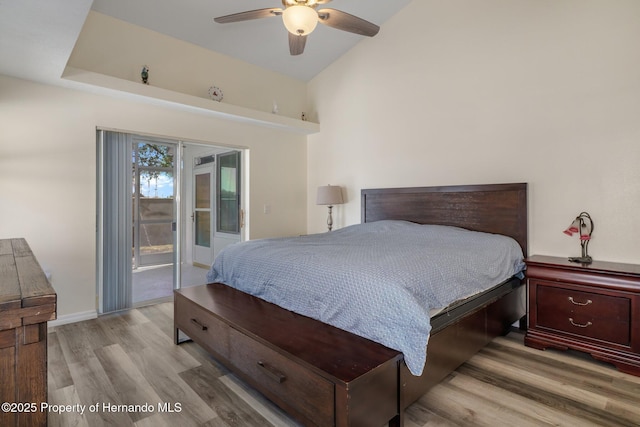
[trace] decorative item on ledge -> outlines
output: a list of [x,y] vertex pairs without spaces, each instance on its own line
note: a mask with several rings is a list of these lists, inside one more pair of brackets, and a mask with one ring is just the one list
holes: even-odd
[[215,101],[220,102],[223,98],[223,93],[221,89],[215,86],[211,86],[208,91],[210,98]]
[[332,211],[333,205],[342,204],[343,202],[341,187],[328,185],[318,187],[316,205],[328,205],[328,217],[327,221],[328,231],[331,231],[333,226]]
[[148,85],[149,71],[149,70],[148,66],[144,65],[141,71],[141,79],[143,83]]
[[564,232],[567,235],[571,236],[575,233],[579,233],[582,253],[581,257],[569,257],[568,261],[586,264],[593,262],[592,257],[588,255],[588,246],[594,227],[593,221],[587,212],[581,212]]

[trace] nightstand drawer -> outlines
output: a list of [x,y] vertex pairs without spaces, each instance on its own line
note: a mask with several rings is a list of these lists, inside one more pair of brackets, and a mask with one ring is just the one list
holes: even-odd
[[560,287],[542,282],[537,282],[536,326],[555,330],[627,346],[631,344],[631,302],[630,298],[612,296]]

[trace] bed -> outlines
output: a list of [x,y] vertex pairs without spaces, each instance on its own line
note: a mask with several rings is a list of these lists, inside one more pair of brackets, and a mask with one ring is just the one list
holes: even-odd
[[[386,396],[392,388],[395,396],[376,399],[378,395],[348,396],[343,402],[363,401],[362,413],[372,412],[373,407],[393,406],[393,411],[379,415],[391,425],[402,425],[402,411],[496,336],[506,332],[509,326],[525,316],[525,295],[521,276],[513,276],[499,282],[486,291],[455,302],[430,319],[430,334],[426,364],[416,373],[397,352],[382,347],[375,351],[386,358],[371,364],[359,381],[373,383],[379,380],[384,387],[373,387]],[[486,185],[377,189],[366,189],[361,192],[362,223],[382,224],[388,221],[407,221],[411,223],[448,226],[512,237],[526,257],[527,241],[527,184],[494,184]],[[212,344],[211,335],[193,339],[232,367],[243,364],[234,360],[244,357],[230,355],[234,338],[241,341],[245,338],[234,335],[237,330],[250,337],[257,345],[270,347],[296,361],[298,365],[314,370],[320,363],[306,359],[293,351],[279,351],[289,343],[276,343],[270,332],[258,332],[244,320],[252,316],[248,308],[230,313],[227,309],[239,296],[227,299],[226,295],[230,292],[225,285],[216,284],[204,289],[201,293],[188,295],[181,291],[176,292],[176,343],[178,330],[184,330],[191,338],[201,332],[216,329],[202,324],[185,313],[195,308],[186,301],[218,298],[218,303],[202,304],[195,309],[205,308],[209,314],[214,313],[207,321],[217,323],[219,332],[227,337],[218,344]],[[325,369],[318,371],[320,377],[332,378],[332,386],[338,391],[338,384],[343,384],[343,390],[334,392],[336,413],[327,415],[322,424],[337,425],[366,425],[369,421],[361,422],[352,409],[345,406],[345,417],[338,416],[338,395],[359,389],[353,384],[347,384],[326,373]],[[299,414],[297,407],[289,408],[286,395],[273,395],[258,384],[257,388],[305,424],[314,425],[316,407],[312,405],[306,414]],[[350,351],[333,348],[329,357],[335,359],[347,358]],[[267,369],[258,364],[277,381],[285,376],[272,368]],[[295,322],[301,325],[317,321],[297,315]],[[248,299],[255,309],[263,310],[264,303]],[[244,371],[245,378],[253,385],[254,374]],[[358,342],[367,347],[358,334],[351,342]],[[384,375],[377,366],[386,366]],[[195,324],[198,330],[187,330]]]

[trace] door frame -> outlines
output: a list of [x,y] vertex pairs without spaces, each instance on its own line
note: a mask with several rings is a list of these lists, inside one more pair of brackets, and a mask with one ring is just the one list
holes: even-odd
[[[227,146],[211,142],[203,142],[167,137],[162,137],[112,128],[96,127],[96,164],[96,192],[96,208],[97,212],[96,241],[96,310],[99,314],[103,314],[105,284],[104,279],[104,252],[103,248],[105,231],[103,220],[103,215],[105,199],[104,188],[104,160],[103,156],[104,132],[116,132],[127,136],[130,140],[141,139],[166,144],[175,144],[177,147],[174,154],[174,215],[175,223],[173,228],[174,236],[173,283],[174,288],[181,288],[181,268],[182,262],[188,262],[188,232],[185,228],[190,219],[185,210],[187,205],[183,197],[188,191],[184,167],[185,160],[184,151],[185,145],[189,146],[208,147],[213,151],[240,151],[241,174],[241,208],[244,213],[243,220],[243,226],[240,232],[240,240],[246,240],[249,235],[249,218],[247,214],[249,203],[249,151],[248,147]],[[128,185],[132,188],[131,179]],[[130,275],[134,271],[130,269]]]

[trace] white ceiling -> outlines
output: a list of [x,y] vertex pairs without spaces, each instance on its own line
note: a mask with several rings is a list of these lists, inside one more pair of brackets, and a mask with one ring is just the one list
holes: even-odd
[[[297,56],[289,55],[287,34],[280,17],[275,17],[229,24],[215,24],[213,17],[251,10],[283,6],[280,0],[47,0],[0,0],[0,74],[40,81],[50,81],[60,77],[90,9],[170,36],[304,81],[308,81],[365,37],[320,25],[309,35],[304,54]],[[334,0],[323,7],[334,8],[360,17],[381,26],[380,33],[384,32],[384,22],[412,0]]]
[[59,81],[91,6],[92,0],[0,0],[0,74],[31,80],[55,84]]

